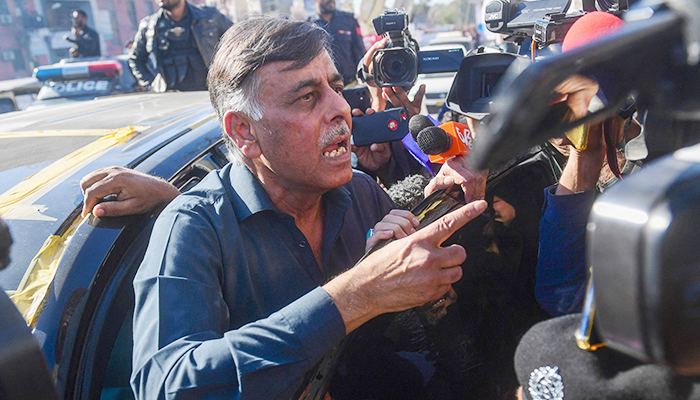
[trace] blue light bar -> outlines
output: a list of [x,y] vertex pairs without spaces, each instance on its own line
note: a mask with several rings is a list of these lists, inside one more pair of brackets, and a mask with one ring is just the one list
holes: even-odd
[[111,77],[122,73],[123,66],[119,61],[109,60],[107,61],[83,62],[62,64],[58,67],[54,65],[35,68],[33,72],[33,76],[40,81],[53,80],[66,80],[101,77]]

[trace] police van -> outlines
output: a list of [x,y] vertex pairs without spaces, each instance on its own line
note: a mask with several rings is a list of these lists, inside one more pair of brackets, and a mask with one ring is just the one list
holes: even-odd
[[123,55],[112,57],[65,59],[56,64],[39,67],[34,70],[33,76],[44,83],[35,100],[27,109],[33,109],[70,101],[90,100],[99,97],[134,92],[137,85],[137,81],[132,74],[127,62],[128,56]]

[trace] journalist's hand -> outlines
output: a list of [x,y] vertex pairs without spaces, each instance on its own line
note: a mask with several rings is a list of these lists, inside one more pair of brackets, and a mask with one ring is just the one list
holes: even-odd
[[385,240],[394,237],[398,239],[404,238],[416,232],[415,228],[419,226],[419,221],[410,211],[398,209],[393,209],[379,222],[374,226],[372,235],[367,239],[365,251],[369,250],[374,245],[381,240]]
[[433,179],[429,182],[424,191],[426,197],[435,190],[444,189],[448,188],[454,184],[460,185],[465,195],[465,201],[468,202],[485,199],[485,186],[488,175],[488,171],[479,171],[469,166],[467,154],[453,157],[447,160]]
[[[376,172],[383,168],[391,158],[391,149],[389,143],[375,143],[368,146],[352,146],[352,150],[356,155],[360,164],[367,170]],[[355,117],[362,116],[363,112],[359,109],[353,109],[351,114]],[[368,108],[364,114],[370,115],[374,113],[374,109]]]
[[[370,93],[373,110],[381,111],[385,110],[387,100],[391,101],[393,107],[403,107],[407,108],[409,114],[409,118],[416,114],[420,113],[423,98],[426,90],[425,85],[421,85],[413,100],[410,100],[407,93],[403,87],[389,87],[381,88],[372,80],[366,82]],[[374,74],[372,59],[377,51],[386,47],[388,42],[388,38],[384,38],[373,44],[365,54],[363,61],[364,68],[372,75]]]
[[572,75],[556,87],[554,91],[562,95],[562,101],[565,101],[574,114],[577,119],[585,116],[588,112],[588,108],[591,101],[598,91],[599,87],[598,83],[587,77],[580,75]]
[[[84,197],[82,216],[86,216],[91,212],[98,217],[110,217],[144,213],[162,205],[166,204],[179,195],[179,191],[171,184],[159,178],[129,169],[115,166],[104,168],[94,171],[82,178],[80,184]],[[105,197],[111,195],[116,195],[116,201],[98,202]]]
[[425,94],[426,88],[425,84],[421,84],[412,101],[408,98],[408,95],[403,87],[388,87],[382,88],[382,94],[385,100],[389,100],[394,107],[404,107],[408,110],[409,118],[420,113],[423,98]]
[[389,312],[397,312],[421,305],[439,298],[451,288],[451,284],[459,280],[462,275],[461,265],[466,258],[466,251],[460,246],[441,247],[442,243],[461,227],[486,209],[486,201],[477,201],[464,206],[448,214],[421,230],[405,238],[397,240],[370,255],[357,265],[329,282],[323,287],[334,301],[344,321],[348,333],[352,331],[375,316]]

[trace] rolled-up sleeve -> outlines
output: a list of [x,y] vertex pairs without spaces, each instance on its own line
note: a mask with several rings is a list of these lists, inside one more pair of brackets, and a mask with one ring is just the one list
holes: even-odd
[[[231,244],[229,239],[223,240],[219,237],[220,228],[205,210],[181,209],[177,211],[166,209],[156,222],[146,255],[134,281],[135,297],[132,387],[138,399],[232,399],[261,398],[272,399],[287,395],[299,386],[307,370],[313,366],[345,336],[345,329],[341,316],[327,293],[319,286],[265,318],[230,330],[231,311],[225,302],[222,287],[225,272],[222,259],[229,254],[222,248]],[[249,302],[250,293],[240,293],[240,302]]]
[[536,282],[535,295],[538,302],[543,309],[554,316],[581,312],[588,275],[585,258],[585,233],[588,216],[596,196],[595,190],[569,195],[554,195],[555,186],[545,189],[545,206],[539,229],[539,254],[536,272]]

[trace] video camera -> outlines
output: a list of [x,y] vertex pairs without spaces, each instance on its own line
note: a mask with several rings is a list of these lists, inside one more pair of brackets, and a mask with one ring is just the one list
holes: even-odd
[[459,63],[464,57],[464,52],[461,48],[427,51],[420,51],[417,41],[412,37],[408,28],[408,14],[402,10],[387,10],[382,14],[372,20],[377,34],[389,36],[389,43],[387,48],[378,50],[373,57],[374,80],[378,86],[383,87],[399,86],[406,87],[412,87],[416,80],[419,73],[435,73],[456,71],[459,67]]
[[[490,117],[480,131],[470,156],[473,167],[480,169],[496,166],[535,145],[585,123],[597,123],[613,114],[633,95],[640,110],[646,110],[645,137],[649,147],[655,138],[666,143],[669,154],[607,190],[597,199],[589,220],[587,239],[587,264],[592,267],[593,290],[587,300],[589,315],[601,339],[607,346],[641,360],[669,366],[680,375],[700,375],[700,273],[700,254],[697,247],[700,229],[700,147],[678,148],[700,142],[700,103],[697,95],[700,91],[700,54],[697,50],[700,36],[700,4],[694,1],[667,0],[642,3],[626,12],[627,25],[620,30],[591,44],[533,63],[516,76],[502,78],[499,89],[502,94],[493,98]],[[574,73],[607,78],[599,82],[608,102],[603,108],[577,120],[561,124],[547,123],[553,89]],[[458,105],[465,108],[457,95]]]
[[485,5],[485,20],[486,26],[489,31],[506,35],[511,35],[511,39],[521,42],[525,39],[530,37],[542,47],[555,42],[561,42],[573,23],[588,12],[595,11],[602,11],[619,14],[629,8],[630,0],[584,0],[583,5],[583,10],[566,13],[571,6],[571,0],[537,0],[533,1],[513,0],[492,0]]

